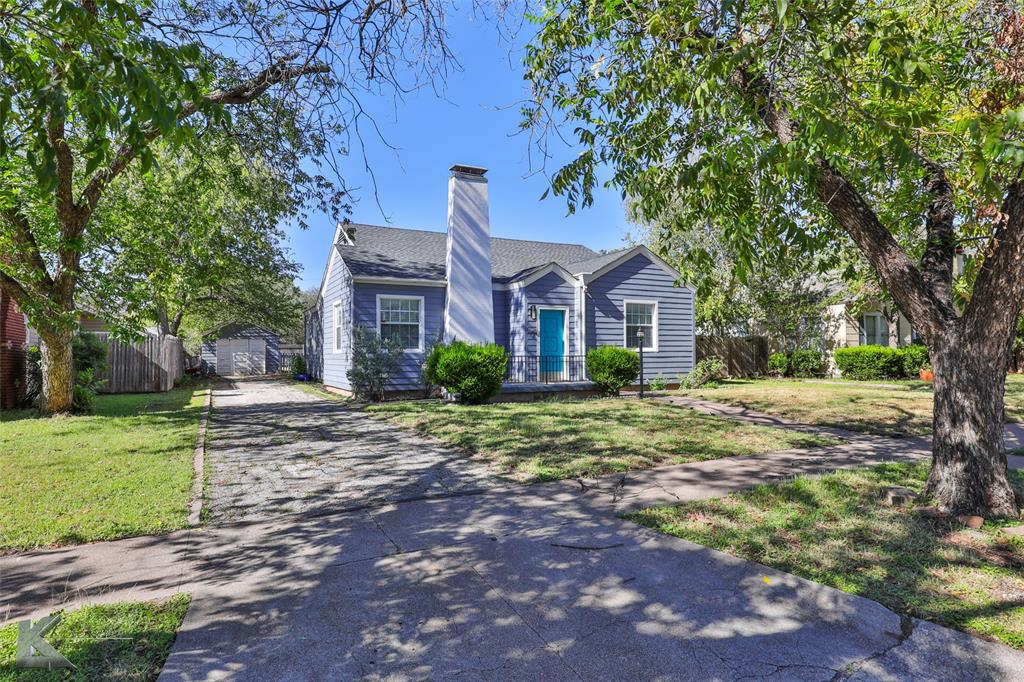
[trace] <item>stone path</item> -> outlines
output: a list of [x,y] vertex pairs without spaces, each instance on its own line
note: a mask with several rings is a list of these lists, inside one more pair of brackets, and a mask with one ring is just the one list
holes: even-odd
[[311,395],[278,380],[244,380],[216,389],[207,457],[212,469],[209,506],[213,521],[221,522],[272,518],[286,513],[335,511],[385,502],[478,491],[499,485],[489,467],[408,431],[369,417],[361,411]]
[[[235,491],[220,498],[215,525],[156,538],[139,538],[0,558],[0,621],[50,612],[55,604],[159,597],[186,590],[194,600],[160,680],[509,679],[831,679],[1020,680],[1024,653],[891,612],[876,603],[624,522],[615,515],[634,505],[718,495],[768,478],[892,457],[917,457],[865,441],[809,452],[772,453],[671,467],[598,479],[504,489],[491,487],[482,468],[442,449],[418,457],[416,438],[401,446],[401,438],[343,406],[319,401],[282,385],[244,382],[215,402],[214,449],[223,473],[231,467],[262,492]],[[274,478],[270,420],[284,430],[292,483],[311,495],[294,496]],[[326,468],[333,486],[343,486],[362,502],[345,512],[327,514],[331,502],[346,503],[302,457],[313,450],[338,461]],[[370,468],[393,482],[360,483],[341,463]],[[368,451],[397,471],[378,472]],[[363,454],[350,456],[334,441],[336,437]],[[361,503],[387,499],[404,501],[368,506]],[[223,436],[232,429],[247,446]]]

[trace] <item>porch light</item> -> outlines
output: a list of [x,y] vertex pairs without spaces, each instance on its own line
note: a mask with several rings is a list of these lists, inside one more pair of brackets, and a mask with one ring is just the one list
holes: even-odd
[[536,305],[530,305],[528,308],[528,314],[530,321],[536,321],[538,313],[537,314],[537,309]]

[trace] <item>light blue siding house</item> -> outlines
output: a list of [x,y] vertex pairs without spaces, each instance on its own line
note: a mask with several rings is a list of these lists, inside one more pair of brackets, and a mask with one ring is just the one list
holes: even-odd
[[563,390],[590,390],[584,360],[587,350],[604,345],[644,347],[646,381],[660,375],[670,383],[691,370],[695,361],[694,294],[690,287],[677,286],[678,272],[642,245],[601,254],[581,245],[498,238],[490,235],[487,183],[484,169],[454,165],[449,182],[448,232],[414,230],[356,224],[338,225],[316,304],[306,312],[306,358],[310,373],[338,391],[349,392],[353,328],[359,324],[400,340],[405,349],[403,366],[390,387],[396,392],[419,390],[419,372],[428,346],[436,339],[500,343],[511,357],[504,391],[543,394]]

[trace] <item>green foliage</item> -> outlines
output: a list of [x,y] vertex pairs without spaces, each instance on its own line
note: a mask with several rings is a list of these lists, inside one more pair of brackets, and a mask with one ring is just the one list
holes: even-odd
[[129,330],[154,320],[174,335],[183,327],[189,344],[194,346],[202,332],[226,322],[252,323],[291,334],[302,325],[300,295],[292,280],[298,268],[285,251],[282,222],[295,215],[301,206],[301,189],[276,167],[247,158],[229,138],[210,134],[202,154],[160,146],[155,149],[160,165],[146,174],[133,168],[111,184],[93,220],[92,235],[100,242],[114,246],[98,252],[84,282],[97,298],[96,307],[104,319]]
[[474,345],[459,341],[455,341],[449,344],[438,343],[433,347],[424,364],[424,377],[432,384],[439,385],[458,398],[460,402],[470,404],[482,404],[499,391],[505,376],[508,358],[505,349],[496,344]]
[[427,340],[424,351],[426,358],[419,371],[419,378],[420,384],[424,397],[429,397],[434,395],[437,385],[434,380],[438,360],[440,356],[434,353],[435,348],[442,343],[442,338],[440,333],[436,336]]
[[[536,102],[524,109],[523,127],[572,131],[581,152],[554,174],[550,190],[565,197],[571,211],[592,204],[594,188],[606,181],[631,199],[638,219],[656,225],[656,241],[680,251],[672,263],[687,262],[706,274],[726,262],[727,275],[749,283],[775,263],[791,261],[797,254],[819,254],[813,266],[823,272],[836,270],[850,241],[816,191],[822,162],[842,173],[911,255],[921,253],[923,216],[928,203],[925,158],[942,166],[954,188],[960,230],[968,235],[990,235],[1006,185],[1024,158],[1024,122],[1018,97],[1021,68],[1000,48],[1018,25],[1015,5],[958,0],[940,3],[920,0],[896,3],[823,3],[818,0],[719,2],[676,0],[654,3],[593,2],[565,3],[550,0],[538,14],[539,30],[524,59]],[[766,125],[764,113],[785,111],[796,134],[780,136]],[[705,240],[680,238],[705,227],[719,236],[725,255]],[[766,109],[765,90],[773,100]]]
[[904,374],[909,378],[917,377],[921,369],[931,368],[928,349],[924,345],[918,344],[912,344],[912,345],[901,348]]
[[99,339],[96,335],[88,333],[80,333],[74,336],[72,344],[75,379],[73,390],[73,408],[76,412],[85,413],[90,413],[94,410],[96,396],[99,390],[106,381],[96,379],[96,374],[106,369],[107,344]]
[[904,376],[903,354],[897,349],[883,346],[866,345],[846,348],[840,348],[835,351],[835,362],[843,377],[861,380],[878,380],[892,378],[899,378]]
[[791,375],[790,360],[789,354],[785,353],[772,353],[768,359],[768,372],[773,376],[782,377]]
[[634,350],[612,346],[601,346],[586,352],[586,367],[589,378],[605,393],[611,395],[617,395],[622,388],[632,383],[640,373],[639,357]]
[[719,356],[709,356],[696,363],[692,371],[686,376],[683,388],[694,389],[702,387],[712,387],[717,385],[720,380],[725,378],[726,374],[726,364]]
[[826,359],[822,353],[811,349],[795,350],[790,355],[789,362],[791,370],[793,376],[801,378],[810,378],[823,376],[825,372]]
[[404,352],[398,339],[383,339],[374,329],[358,324],[353,330],[352,365],[347,374],[356,398],[363,400],[378,401],[383,399],[388,384],[399,368]]
[[290,371],[293,376],[302,375],[306,374],[307,369],[304,357],[300,355],[294,355],[290,361]]
[[657,376],[649,380],[648,385],[651,391],[661,391],[665,389],[667,385],[667,380],[660,372]]

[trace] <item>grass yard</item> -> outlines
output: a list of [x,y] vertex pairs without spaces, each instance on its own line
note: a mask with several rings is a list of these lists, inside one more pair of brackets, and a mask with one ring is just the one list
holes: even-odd
[[[626,517],[642,525],[880,602],[896,612],[951,626],[1024,650],[1024,538],[1001,535],[994,524],[973,532],[952,521],[927,519],[910,508],[893,508],[879,501],[882,486],[899,485],[920,492],[927,477],[928,465],[885,464],[872,468],[814,477],[801,477],[788,484],[763,486],[715,500],[642,510]],[[1024,476],[1015,471],[1015,486],[1024,490]]]
[[599,399],[490,404],[469,406],[427,400],[373,404],[366,408],[371,414],[389,419],[494,462],[502,473],[525,482],[581,477],[769,451],[834,444],[835,441],[769,428],[742,424],[671,405],[633,399]]
[[127,602],[108,605],[84,607],[63,613],[61,622],[43,638],[76,667],[72,670],[46,671],[15,668],[18,625],[13,623],[0,629],[0,682],[27,681],[102,680],[145,681],[156,679],[167,658],[190,603],[189,594],[179,594],[160,602]]
[[204,396],[204,388],[183,388],[160,394],[98,395],[95,415],[41,418],[33,411],[3,412],[0,424],[0,532],[0,552],[166,532],[186,526],[192,470],[192,458]]
[[[900,382],[885,388],[849,381],[828,382],[800,380],[729,380],[716,388],[674,392],[680,394],[743,407],[751,410],[777,415],[805,423],[844,428],[851,430],[886,435],[927,435],[931,430],[933,396],[930,383],[916,381]],[[1024,421],[1024,375],[1008,375],[1005,396],[1008,419]]]
[[345,402],[351,400],[349,397],[335,392],[330,391],[324,388],[322,383],[316,382],[305,382],[292,380],[288,383],[293,387],[303,392],[314,396],[318,398],[331,400],[337,402]]

